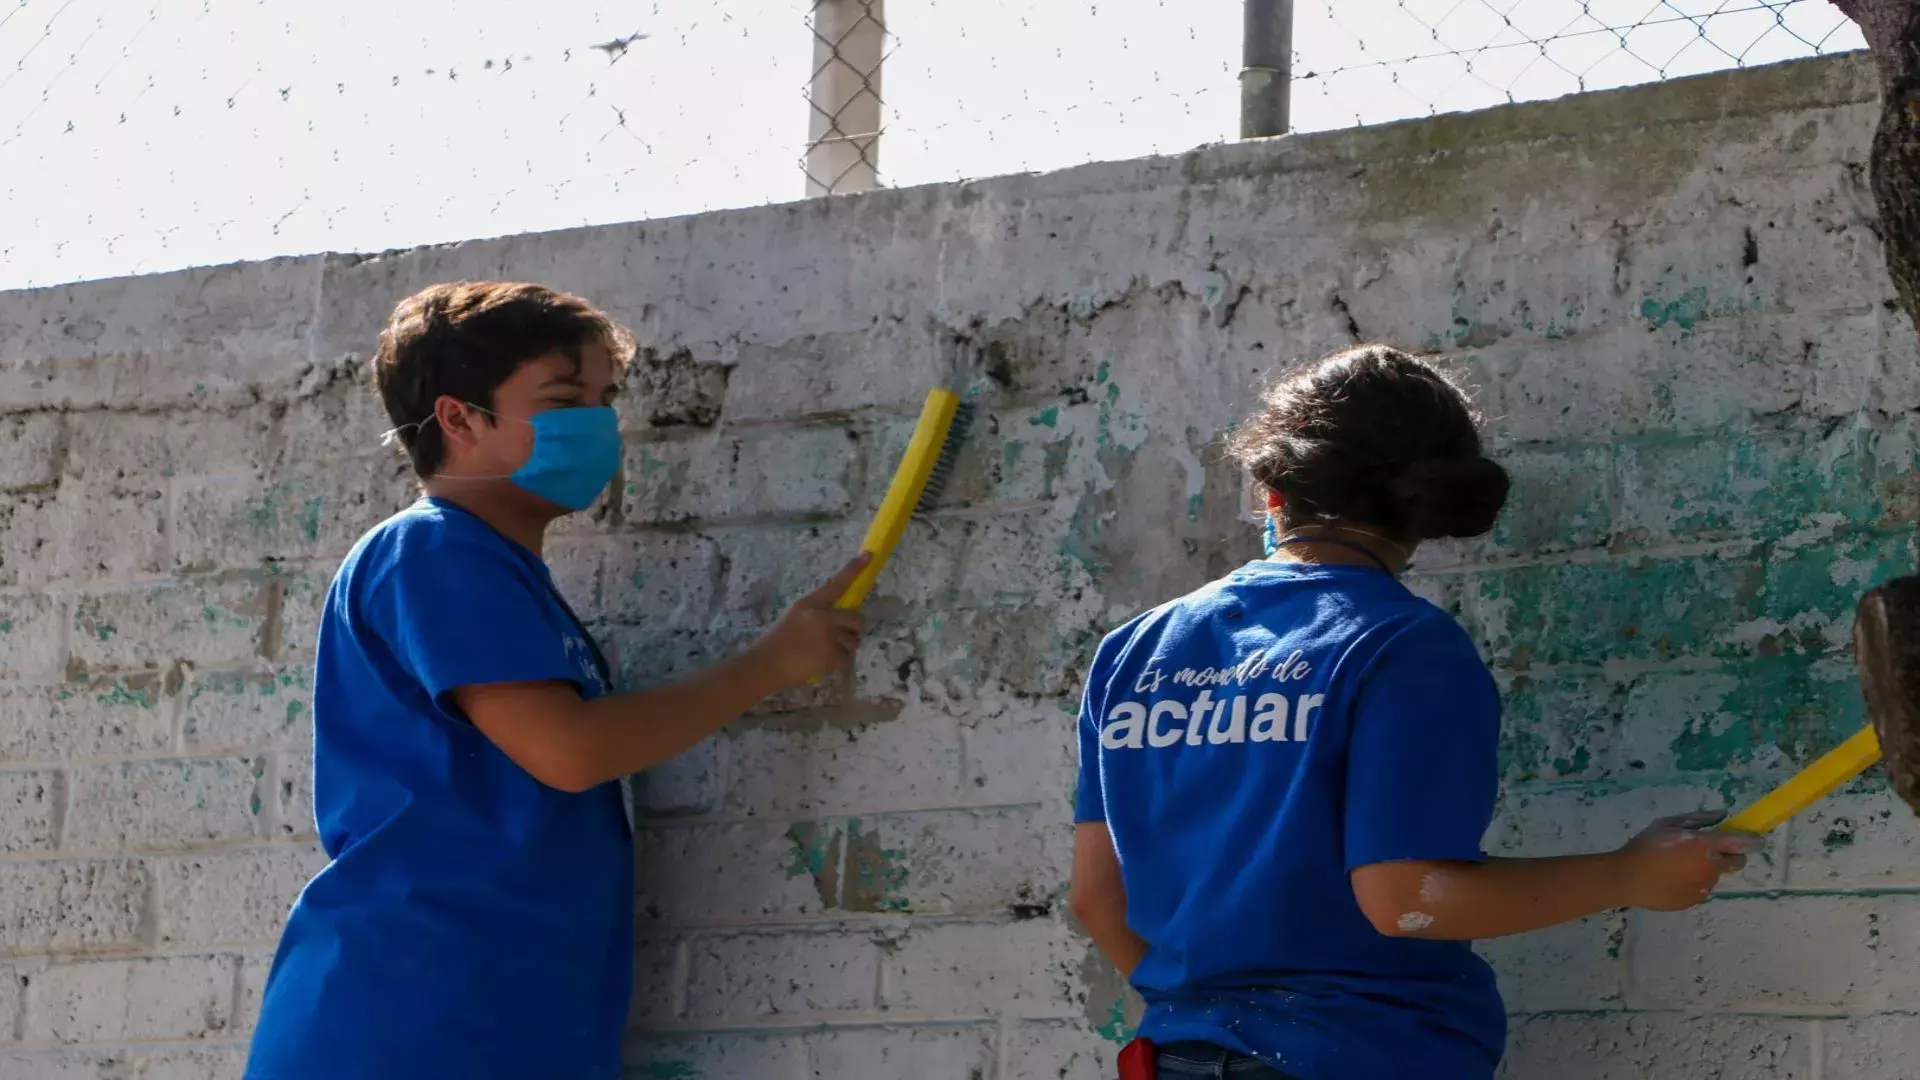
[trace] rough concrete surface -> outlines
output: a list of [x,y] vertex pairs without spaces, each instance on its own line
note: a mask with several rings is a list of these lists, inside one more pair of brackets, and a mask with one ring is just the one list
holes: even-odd
[[[615,492],[554,542],[560,579],[634,685],[676,676],[736,645],[851,551],[930,385],[957,367],[973,380],[983,414],[946,503],[913,530],[871,605],[877,624],[854,677],[777,702],[642,783],[640,939],[630,1059],[634,1077],[1085,1079],[1107,1076],[1135,1007],[1065,914],[1077,683],[1105,628],[1252,555],[1256,542],[1220,441],[1263,372],[1362,339],[1444,350],[1482,391],[1516,497],[1491,538],[1421,553],[1416,582],[1472,629],[1507,691],[1505,789],[1492,849],[1536,854],[1617,843],[1651,815],[1742,799],[1804,763],[1862,723],[1846,633],[1855,596],[1915,562],[1920,355],[1884,273],[1863,166],[1878,106],[1869,64],[1846,56],[1482,113],[1012,178],[363,257],[314,257],[0,294],[0,1078],[236,1077],[281,914],[313,868],[307,667],[324,583],[353,537],[410,497],[405,469],[378,445],[384,421],[359,377],[384,313],[409,290],[439,279],[513,276],[582,291],[633,325],[643,345],[625,412],[631,449]],[[1509,1077],[1910,1078],[1920,1030],[1920,828],[1871,775],[1788,826],[1750,870],[1695,913],[1614,915],[1491,946],[1515,1016]]]

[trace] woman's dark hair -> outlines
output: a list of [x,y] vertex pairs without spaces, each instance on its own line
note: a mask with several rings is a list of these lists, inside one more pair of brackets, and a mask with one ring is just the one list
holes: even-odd
[[1229,450],[1258,483],[1284,496],[1287,526],[1348,523],[1382,528],[1396,536],[1418,539],[1480,536],[1491,529],[1506,500],[1510,482],[1504,468],[1482,456],[1477,415],[1467,394],[1431,364],[1397,349],[1377,344],[1349,348],[1284,374],[1263,393],[1259,411],[1236,429]]

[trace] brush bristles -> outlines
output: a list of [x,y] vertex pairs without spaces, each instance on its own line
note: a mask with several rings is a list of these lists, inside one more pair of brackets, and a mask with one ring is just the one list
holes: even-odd
[[927,512],[937,505],[955,469],[962,446],[969,432],[974,414],[973,405],[964,402],[957,407],[945,439],[914,512]]

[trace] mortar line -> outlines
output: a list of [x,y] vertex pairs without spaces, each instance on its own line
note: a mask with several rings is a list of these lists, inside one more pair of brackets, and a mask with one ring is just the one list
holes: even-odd
[[[943,1014],[933,1013],[802,1013],[744,1021],[696,1021],[670,1029],[647,1029],[643,1034],[653,1038],[687,1035],[750,1034],[810,1034],[825,1031],[852,1031],[901,1028],[942,1029],[980,1028],[997,1023],[999,1017],[982,1013]],[[1056,1013],[1036,1014],[1029,1018],[1037,1020],[1070,1021],[1074,1018],[1069,1010]]]
[[684,1020],[688,1017],[693,960],[691,935],[682,935],[676,942],[673,975],[673,985],[670,1000],[673,1015],[676,1020]]
[[[6,1047],[6,1051],[18,1053],[60,1053],[67,1052],[90,1053],[135,1054],[182,1049],[246,1049],[249,1040],[237,1039],[208,1040],[182,1036],[173,1038],[149,1037],[136,1040],[110,1041],[97,1041],[74,1043],[43,1040],[19,1042]],[[119,1072],[107,1075],[126,1075]]]
[[232,837],[180,846],[66,850],[56,852],[0,854],[0,865],[41,863],[48,864],[91,862],[166,860],[218,854],[239,853],[254,849],[295,847],[317,845],[317,836],[297,836],[266,837],[254,836]]
[[1014,1019],[1008,1014],[1002,1013],[999,1018],[995,1042],[995,1080],[1003,1080],[1010,1075],[1012,1045],[1015,1023]]
[[289,750],[287,746],[267,746],[236,744],[225,744],[169,750],[101,756],[75,756],[67,758],[25,758],[7,762],[3,769],[65,768],[74,769],[127,764],[147,764],[177,761],[210,761],[254,758]]
[[164,567],[178,567],[181,553],[179,535],[180,531],[179,494],[180,478],[163,472],[164,479],[162,533],[164,538],[162,558]]
[[638,830],[661,831],[708,826],[746,825],[758,824],[769,825],[838,822],[856,819],[891,818],[938,813],[984,813],[1009,810],[1042,810],[1063,800],[1028,800],[1023,802],[964,804],[930,804],[925,806],[883,810],[818,812],[797,812],[788,814],[719,815],[695,817],[668,817],[645,819],[637,823]]
[[201,945],[176,945],[158,944],[151,947],[123,947],[95,951],[75,950],[42,950],[0,954],[10,959],[43,961],[48,967],[75,966],[102,963],[173,959],[202,959],[220,956],[232,956],[244,959],[271,959],[278,941],[228,941]]
[[261,774],[257,779],[255,798],[259,800],[259,809],[256,815],[258,831],[262,839],[270,839],[280,836],[284,830],[281,810],[282,754],[277,751],[261,755],[264,761]]
[[1635,955],[1641,920],[1639,910],[1629,909],[1624,912],[1625,921],[1622,936],[1621,959],[1621,993],[1620,1004],[1623,1009],[1633,1011],[1635,1002],[1638,997],[1637,976],[1633,959]]
[[245,977],[245,960],[240,954],[228,954],[232,964],[231,994],[229,1022],[237,1031],[240,1027],[240,1019],[244,1011]]
[[50,827],[51,853],[61,853],[65,839],[66,823],[70,813],[70,802],[73,795],[69,769],[63,767],[56,770],[52,779],[53,792]]
[[[841,908],[848,891],[848,877],[852,867],[852,851],[854,844],[849,830],[838,835],[838,864],[834,884],[832,904],[833,908]],[[821,823],[825,824],[828,819],[822,819]]]

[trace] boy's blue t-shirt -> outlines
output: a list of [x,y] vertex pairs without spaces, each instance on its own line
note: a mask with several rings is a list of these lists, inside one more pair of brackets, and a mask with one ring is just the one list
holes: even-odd
[[448,692],[472,683],[571,681],[587,698],[606,693],[590,642],[555,598],[542,560],[459,508],[429,498],[373,529],[349,554],[328,592],[320,628],[314,696],[314,797],[319,835],[331,862],[305,889],[291,912],[267,982],[246,1076],[248,1080],[617,1077],[631,983],[633,870],[630,831],[618,782],[573,795],[544,786],[500,751],[453,707]]
[[1403,1080],[1407,1077],[1490,1078],[1505,1048],[1505,1014],[1491,969],[1464,943],[1385,937],[1358,907],[1348,874],[1360,865],[1407,860],[1479,861],[1497,793],[1498,692],[1469,638],[1453,619],[1375,568],[1260,562],[1136,619],[1104,640],[1088,681],[1080,724],[1081,772],[1076,819],[1108,824],[1122,869],[1129,925],[1149,946],[1131,980],[1149,1005],[1139,1033],[1161,1044],[1196,1039],[1254,1055],[1303,1080]]

